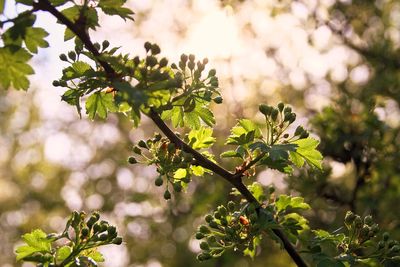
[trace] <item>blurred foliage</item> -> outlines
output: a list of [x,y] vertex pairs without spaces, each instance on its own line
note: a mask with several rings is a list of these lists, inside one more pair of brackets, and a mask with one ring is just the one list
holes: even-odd
[[[178,196],[169,203],[162,201],[163,191],[152,186],[158,175],[153,168],[141,166],[128,167],[126,161],[133,142],[152,135],[154,127],[144,122],[139,130],[130,131],[132,127],[125,118],[112,115],[107,122],[90,123],[76,119],[69,108],[61,109],[58,116],[47,116],[42,105],[43,92],[34,88],[27,94],[0,91],[0,233],[0,266],[16,266],[13,253],[15,244],[23,234],[39,226],[48,232],[62,231],[67,216],[73,209],[98,210],[111,222],[118,225],[119,232],[124,238],[123,248],[110,257],[120,258],[120,262],[106,266],[139,266],[158,262],[165,266],[265,266],[266,260],[274,266],[291,266],[291,259],[268,239],[261,240],[264,251],[256,250],[258,256],[252,261],[234,252],[227,252],[218,260],[202,263],[194,261],[199,249],[193,234],[202,221],[203,214],[211,212],[213,208],[232,199],[225,183],[210,176],[191,182],[186,193]],[[319,148],[326,159],[323,173],[313,170],[297,171],[285,180],[287,187],[278,190],[301,195],[313,208],[305,215],[312,227],[335,230],[341,227],[346,210],[350,209],[360,214],[372,214],[374,221],[391,233],[393,239],[400,239],[400,220],[397,207],[400,200],[399,157],[400,138],[399,133],[399,50],[400,6],[398,1],[337,1],[333,5],[313,4],[309,1],[272,1],[269,5],[259,6],[257,1],[218,1],[224,8],[228,7],[243,25],[251,28],[251,35],[262,40],[248,16],[243,16],[243,11],[256,10],[266,16],[276,17],[293,14],[299,5],[309,11],[297,25],[306,32],[309,39],[316,29],[327,27],[333,36],[328,46],[315,48],[321,52],[344,46],[350,58],[356,55],[356,61],[347,63],[345,79],[336,80],[330,72],[319,79],[308,73],[304,74],[306,83],[300,90],[288,78],[293,71],[283,60],[277,49],[266,44],[261,48],[277,64],[278,84],[272,95],[264,93],[263,75],[243,79],[248,95],[241,99],[224,98],[224,108],[215,108],[216,122],[222,121],[213,135],[221,142],[229,135],[229,128],[235,124],[234,119],[243,115],[254,115],[260,102],[274,104],[281,100],[288,102],[310,120],[310,126],[321,139]],[[232,78],[230,73],[220,76],[221,87],[234,87],[240,77]],[[139,28],[151,10],[137,11],[135,26]],[[192,14],[194,8],[190,4],[182,9],[180,14]],[[320,93],[327,83],[330,94],[321,94],[320,98],[309,98]],[[62,156],[52,155],[48,150],[61,150]],[[212,150],[217,154],[224,152],[216,144]],[[27,88],[26,81],[21,84],[12,84],[18,88]],[[356,73],[364,73],[365,79],[359,81]],[[234,169],[234,165],[223,161],[227,169]],[[285,54],[290,56],[291,51],[285,46]],[[186,28],[181,22],[177,27]],[[325,107],[320,109],[319,100]],[[46,43],[37,43],[42,48]]]

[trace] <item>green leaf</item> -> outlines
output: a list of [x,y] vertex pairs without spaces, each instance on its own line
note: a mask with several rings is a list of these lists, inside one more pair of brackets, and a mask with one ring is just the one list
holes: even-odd
[[275,144],[268,148],[267,150],[272,160],[275,161],[281,159],[287,160],[289,157],[289,152],[292,151],[296,151],[297,144]]
[[209,128],[201,127],[197,130],[191,130],[188,135],[189,141],[193,149],[198,149],[207,148],[211,146],[215,141],[216,140],[212,135],[213,131],[212,128]]
[[261,132],[259,128],[255,123],[250,120],[246,119],[242,119],[238,121],[238,122],[231,130],[231,134],[228,138],[225,144],[229,144],[244,145],[254,141],[254,139],[259,138],[261,138]]
[[24,37],[24,41],[26,46],[29,51],[36,54],[38,51],[38,47],[44,48],[49,47],[49,43],[43,39],[48,36],[48,33],[42,28],[34,27],[31,27],[27,28],[26,33]]
[[134,20],[132,16],[135,13],[128,8],[122,7],[125,2],[124,0],[100,0],[98,4],[98,8],[99,6],[105,14],[110,15],[117,15],[119,16],[125,20],[127,19]]
[[242,158],[242,155],[236,151],[230,150],[228,151],[226,151],[220,154],[220,157],[223,158],[231,158],[233,157]]
[[263,188],[261,184],[257,182],[255,182],[249,186],[248,187],[249,190],[257,200],[261,202],[264,201],[266,196],[265,196]]
[[310,209],[310,207],[308,204],[304,202],[304,198],[300,197],[293,197],[286,195],[280,195],[278,199],[277,199],[275,203],[277,210],[278,214],[280,212],[282,212],[290,208],[293,209],[299,209],[303,210]]
[[322,169],[322,160],[323,158],[321,154],[316,148],[318,146],[319,142],[319,141],[313,138],[309,137],[310,138],[301,139],[291,142],[291,144],[296,144],[297,146],[296,151],[290,151],[290,159],[297,167],[301,167],[303,166],[305,161],[311,166],[320,169]]
[[321,261],[317,264],[317,267],[345,267],[345,265],[340,261],[328,259],[325,259]]
[[184,113],[184,122],[185,126],[186,126],[192,129],[198,129],[201,127],[200,118],[199,120],[199,115],[195,112],[188,112]]
[[194,175],[199,176],[203,176],[205,172],[205,169],[203,167],[199,166],[191,166],[191,169]]
[[275,160],[274,162],[271,157],[267,156],[260,160],[259,164],[262,165],[268,166],[269,168],[277,170],[283,173],[290,174],[293,172],[293,168],[289,165],[288,161],[283,159]]
[[72,248],[68,246],[63,246],[57,249],[57,260],[61,262],[67,258],[71,253],[72,252]]
[[89,250],[85,250],[82,254],[86,256],[91,258],[93,260],[97,262],[104,262],[105,260],[102,254],[95,249],[91,249]]
[[49,0],[52,5],[56,7],[59,6],[63,5],[69,1],[70,0]]
[[202,121],[208,125],[208,126],[213,127],[214,123],[215,125],[215,120],[214,115],[211,111],[210,109],[197,105],[195,109],[195,113],[200,117]]
[[29,81],[26,76],[34,73],[32,68],[27,62],[32,56],[24,49],[20,47],[12,45],[9,45],[4,47],[0,48],[0,80],[1,86],[7,89],[11,86],[18,90],[20,89],[27,90],[29,87]]
[[174,174],[174,178],[177,179],[181,179],[186,177],[187,175],[187,170],[182,168],[181,168],[177,170],[176,170]]
[[90,96],[89,97],[86,102],[86,113],[88,114],[90,119],[94,119],[96,114],[102,119],[105,119],[107,116],[107,112],[109,111],[114,112],[118,109],[117,108],[114,101],[113,95],[109,93],[100,92],[96,92]]
[[17,255],[15,259],[20,260],[37,252],[51,252],[51,240],[47,239],[47,234],[42,231],[43,230],[37,229],[29,233],[25,234],[21,237],[27,245],[24,245],[17,248],[16,253]]
[[6,0],[0,0],[0,14],[3,14],[4,13],[5,1]]
[[68,104],[76,106],[78,112],[80,117],[81,117],[81,113],[80,98],[82,95],[80,91],[73,89],[69,89],[71,90],[67,90],[62,96],[62,100],[68,103]]
[[83,76],[86,76],[94,72],[93,68],[87,63],[82,61],[76,61],[69,67],[68,67],[63,70],[63,79],[65,80],[69,80],[79,78]]
[[172,114],[171,121],[174,127],[182,127],[184,124],[184,113],[182,108],[178,107],[175,107],[171,110]]

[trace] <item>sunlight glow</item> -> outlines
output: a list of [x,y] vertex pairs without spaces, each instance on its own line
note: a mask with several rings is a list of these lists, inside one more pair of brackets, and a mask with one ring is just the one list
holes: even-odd
[[193,26],[189,33],[186,50],[191,51],[200,57],[221,58],[228,58],[234,54],[237,53],[240,47],[240,40],[238,34],[238,27],[234,17],[229,15],[228,9],[223,10],[219,9],[204,15],[200,21]]

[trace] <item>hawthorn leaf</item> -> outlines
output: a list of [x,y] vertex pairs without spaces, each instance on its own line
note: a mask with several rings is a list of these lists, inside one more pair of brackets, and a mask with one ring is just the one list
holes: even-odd
[[63,246],[57,249],[57,259],[58,261],[62,261],[66,259],[71,253],[72,252],[72,248],[68,246]]
[[16,253],[17,254],[16,259],[19,260],[38,252],[51,252],[51,240],[47,238],[47,234],[41,230],[40,229],[36,229],[30,233],[24,234],[22,238],[26,244],[17,248]]
[[187,175],[187,170],[183,168],[179,168],[179,169],[175,171],[174,176],[173,178],[177,179],[181,179],[186,177]]
[[290,160],[298,167],[302,167],[306,161],[310,166],[322,169],[322,154],[315,148],[319,145],[319,141],[313,138],[309,137],[304,139],[300,139],[290,143],[297,145],[296,151],[290,151]]
[[209,128],[201,127],[197,130],[191,130],[188,135],[189,141],[190,142],[193,149],[198,149],[207,148],[211,146],[215,141],[216,140],[212,135],[213,131],[212,128]]
[[205,172],[205,169],[203,167],[199,166],[191,166],[191,169],[194,175],[199,176],[203,176]]
[[89,97],[86,102],[86,112],[89,116],[89,118],[93,120],[94,119],[96,114],[100,117],[98,118],[105,119],[107,116],[107,112],[110,111],[112,112],[117,110],[117,108],[114,101],[113,95],[109,93],[101,92],[97,92],[89,96]]
[[38,47],[44,48],[49,47],[49,43],[45,40],[43,39],[49,35],[43,28],[35,27],[30,27],[26,29],[26,33],[24,39],[25,44],[28,50],[31,52],[36,54],[38,51]]
[[1,86],[7,89],[11,86],[18,90],[27,90],[29,87],[29,81],[26,76],[29,75],[34,74],[33,68],[27,63],[32,56],[29,52],[22,48],[17,46],[12,45],[8,45],[0,48],[0,80]]
[[123,19],[125,20],[127,19],[134,20],[132,16],[134,12],[128,8],[122,7],[125,3],[127,1],[121,0],[100,0],[98,4],[98,8],[99,6],[103,12],[108,15],[117,15]]
[[282,194],[279,197],[276,201],[275,203],[278,213],[281,212],[282,212],[289,208],[291,209],[295,209],[306,210],[311,208],[308,204],[304,202],[304,198],[300,197],[294,197]]

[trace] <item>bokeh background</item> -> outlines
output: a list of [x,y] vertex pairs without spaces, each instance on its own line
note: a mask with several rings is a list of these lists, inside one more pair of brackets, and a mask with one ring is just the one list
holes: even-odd
[[[394,238],[400,238],[400,171],[400,109],[400,2],[392,0],[300,0],[296,1],[274,0],[235,1],[195,0],[128,0],[127,4],[135,13],[135,22],[126,22],[118,18],[101,16],[101,28],[92,34],[94,41],[110,40],[111,45],[121,46],[120,51],[134,55],[144,55],[143,43],[149,41],[159,44],[163,55],[176,62],[182,53],[195,54],[197,58],[208,57],[210,66],[217,69],[224,104],[213,107],[217,120],[215,135],[218,140],[212,151],[218,155],[223,149],[224,140],[237,119],[244,117],[262,119],[257,112],[259,103],[276,104],[281,101],[291,104],[298,115],[298,124],[304,124],[321,139],[320,149],[325,157],[324,172],[298,171],[289,178],[273,171],[260,169],[255,179],[264,185],[274,184],[278,191],[304,196],[314,209],[306,215],[312,227],[334,230],[341,226],[345,211],[350,209],[362,215],[371,214],[381,227],[390,231]],[[152,135],[156,129],[148,119],[136,130],[126,118],[112,115],[105,121],[92,122],[85,118],[80,119],[74,108],[61,101],[62,89],[52,87],[51,82],[59,77],[64,64],[57,56],[73,47],[73,43],[63,43],[63,28],[52,18],[43,13],[37,23],[51,33],[48,39],[51,48],[41,50],[33,60],[37,73],[31,77],[31,88],[26,92],[0,90],[0,267],[17,266],[13,252],[22,234],[39,227],[49,232],[61,231],[71,210],[99,211],[108,220],[116,225],[124,238],[124,245],[102,248],[107,260],[103,266],[113,267],[134,266],[226,266],[235,267],[258,266],[294,266],[289,257],[275,244],[266,237],[254,262],[232,251],[217,260],[201,263],[194,260],[199,248],[193,234],[205,214],[228,199],[230,188],[223,180],[210,176],[192,181],[187,193],[178,195],[169,202],[163,201],[161,189],[154,186],[155,171],[152,167],[128,165],[126,161],[133,143]],[[23,8],[8,0],[6,12],[13,13]],[[232,171],[237,161],[217,160]]]

